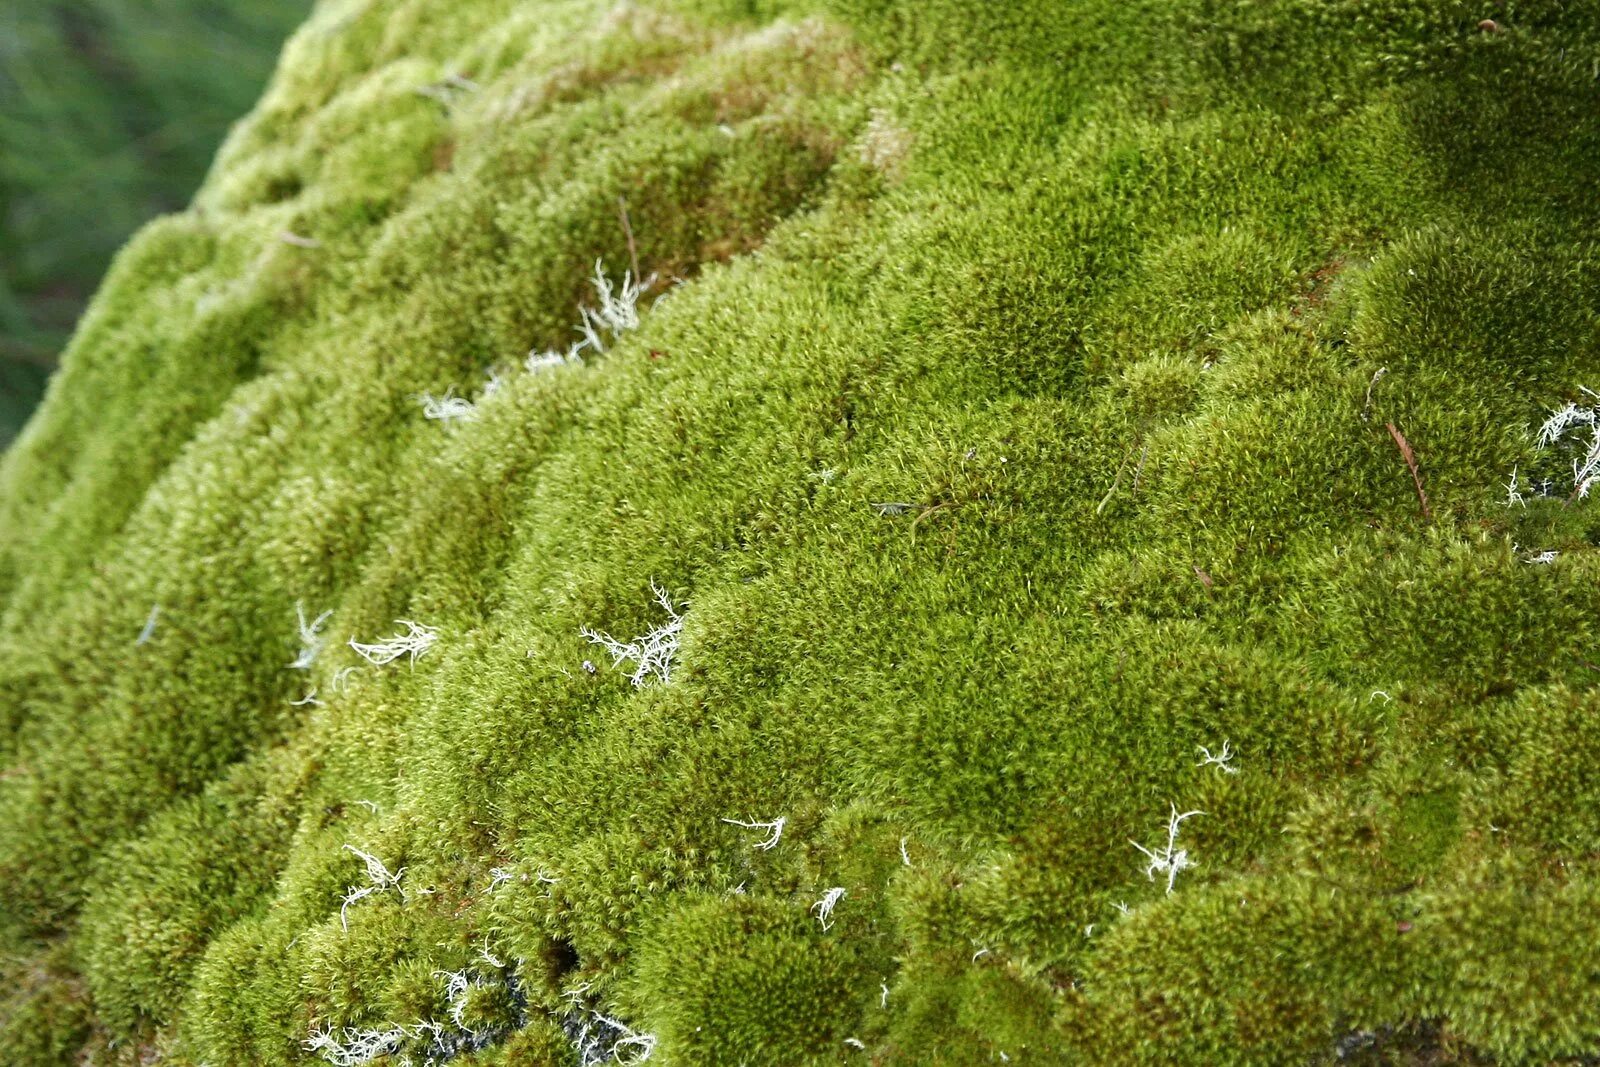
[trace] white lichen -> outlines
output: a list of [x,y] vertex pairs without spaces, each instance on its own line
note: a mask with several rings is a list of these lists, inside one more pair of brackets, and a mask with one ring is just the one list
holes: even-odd
[[571,344],[565,353],[552,350],[530,350],[525,361],[527,371],[536,372],[560,366],[582,363],[581,352],[586,345],[585,341],[581,340]]
[[721,822],[749,829],[758,829],[767,831],[769,836],[764,840],[752,846],[756,849],[766,851],[776,846],[780,841],[786,821],[786,817],[780,817],[774,820],[766,822],[740,820],[722,817]]
[[585,994],[590,986],[586,983],[562,994],[571,1006],[562,1021],[564,1030],[577,1051],[580,1067],[599,1067],[604,1064],[635,1065],[648,1061],[654,1053],[657,1042],[655,1035],[637,1032],[616,1018],[607,1015],[585,1003]]
[[[1583,407],[1570,402],[1551,413],[1542,425],[1536,439],[1537,446],[1544,450],[1563,443],[1574,430],[1587,428],[1589,432],[1587,440],[1578,442],[1582,450],[1581,457],[1575,457],[1572,462],[1573,480],[1572,496],[1579,498],[1586,498],[1600,474],[1600,407],[1593,406]],[[1585,387],[1580,387],[1582,392],[1592,398],[1600,399],[1600,395]]]
[[477,419],[477,412],[473,402],[463,397],[453,396],[453,386],[448,389],[443,397],[436,397],[430,393],[423,393],[418,398],[422,405],[424,417],[429,420],[446,422],[463,421],[471,421]]
[[637,282],[630,271],[624,272],[620,287],[615,288],[605,273],[603,261],[596,259],[594,281],[599,307],[580,306],[579,330],[582,335],[582,345],[593,349],[597,352],[605,352],[606,346],[603,335],[609,335],[612,340],[626,332],[637,328],[640,322],[638,300],[654,283],[655,275]]
[[1519,506],[1526,508],[1526,500],[1519,486],[1519,470],[1518,465],[1514,465],[1509,480],[1505,485],[1507,493],[1504,505],[1508,508]]
[[146,645],[151,639],[155,631],[161,609],[159,604],[154,604],[135,642],[136,647]]
[[360,1029],[345,1027],[336,1037],[333,1028],[314,1029],[305,1043],[306,1050],[321,1054],[326,1061],[336,1067],[359,1067],[380,1057],[398,1052],[409,1035],[404,1027],[393,1026],[383,1029]]
[[408,632],[375,643],[365,644],[359,642],[353,637],[348,641],[349,646],[370,663],[376,666],[384,666],[404,656],[409,656],[412,665],[435,645],[438,634],[435,628],[404,619],[396,619],[397,623],[406,627]]
[[397,871],[391,872],[383,862],[374,855],[346,843],[343,848],[363,860],[368,881],[366,886],[349,885],[340,908],[341,927],[348,933],[347,911],[350,905],[374,894],[392,889],[404,894],[400,884],[406,868],[402,867]]
[[1130,840],[1131,844],[1150,860],[1146,870],[1147,878],[1153,880],[1158,872],[1167,875],[1167,893],[1171,895],[1179,872],[1198,866],[1189,858],[1187,849],[1177,849],[1176,844],[1181,824],[1185,820],[1204,812],[1194,811],[1179,814],[1173,804],[1167,827],[1167,839],[1165,845],[1155,851]]
[[555,349],[531,349],[526,356],[525,368],[532,373],[563,366],[583,364],[582,352],[590,348],[597,353],[604,353],[609,342],[640,325],[639,299],[656,281],[654,274],[636,282],[632,271],[625,271],[620,286],[614,286],[606,274],[602,260],[597,259],[595,265],[594,284],[599,307],[579,304],[579,338],[562,351]]
[[668,594],[652,580],[651,587],[656,600],[667,613],[668,620],[657,628],[627,642],[619,641],[608,634],[584,627],[579,632],[592,643],[600,645],[612,656],[614,668],[631,661],[637,666],[629,678],[635,687],[644,687],[653,674],[664,684],[670,682],[673,657],[677,651],[684,618],[677,610]]
[[451,972],[439,971],[433,972],[434,977],[445,978],[447,985],[446,993],[450,1018],[455,1027],[472,1038],[477,1039],[477,1032],[464,1023],[464,1014],[468,1004],[468,999],[472,989],[484,987],[485,983],[476,976],[469,976],[465,970]]
[[658,1039],[652,1034],[635,1032],[614,1018],[600,1016],[601,1021],[622,1031],[623,1035],[612,1044],[611,1053],[614,1062],[623,1067],[628,1067],[649,1061],[655,1049]]
[[1237,754],[1232,751],[1229,739],[1224,739],[1219,753],[1215,755],[1204,745],[1197,746],[1197,750],[1201,753],[1203,758],[1196,766],[1201,767],[1213,764],[1226,774],[1238,774],[1238,768],[1232,765],[1231,761]]
[[822,898],[817,901],[809,910],[815,912],[824,931],[831,929],[833,912],[838,903],[846,894],[846,889],[842,887],[832,887],[825,892]]
[[310,669],[327,643],[327,638],[322,635],[321,629],[334,612],[325,611],[313,620],[308,622],[302,602],[296,601],[298,638],[301,648],[295,660],[288,665],[289,669]]

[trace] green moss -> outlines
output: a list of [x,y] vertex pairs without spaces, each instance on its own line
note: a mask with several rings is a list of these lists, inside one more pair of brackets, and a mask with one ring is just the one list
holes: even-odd
[[683,904],[662,929],[642,942],[637,970],[638,999],[651,1006],[650,1021],[666,1057],[685,1062],[732,1065],[752,1060],[804,1064],[836,1061],[871,987],[852,990],[846,960],[851,951],[828,937],[800,906],[736,897],[730,900],[704,900]]
[[[1572,446],[1535,442],[1547,413],[1597,387],[1589,66],[1600,24],[1578,6],[1505,5],[1491,33],[1460,3],[1074,4],[427,2],[322,4],[188,213],[154,224],[129,247],[79,331],[44,409],[0,465],[0,945],[15,994],[0,1011],[0,1047],[42,1064],[58,1049],[203,1062],[308,1063],[312,1033],[394,1033],[392,1052],[426,1058],[436,1025],[464,1064],[570,1064],[581,1034],[671,1063],[1038,1062],[1546,1061],[1591,1054],[1596,746],[1591,743],[1597,511],[1570,493]],[[638,324],[569,363],[526,369],[526,353],[568,350],[600,269],[612,280],[652,272]],[[658,588],[681,619],[669,680],[638,685],[586,631],[626,641],[669,623]],[[346,645],[394,634],[401,618],[434,628],[426,654],[375,667]],[[316,662],[298,671],[297,609],[330,616]],[[1175,805],[1186,862],[1170,881],[1134,844],[1162,855]],[[421,395],[472,398],[472,420],[426,420]]]
[[0,967],[7,993],[0,1001],[0,1052],[9,1062],[35,1064],[68,1062],[89,1039],[94,1019],[80,980],[72,976],[69,961],[59,947],[46,949],[27,962],[9,957]]

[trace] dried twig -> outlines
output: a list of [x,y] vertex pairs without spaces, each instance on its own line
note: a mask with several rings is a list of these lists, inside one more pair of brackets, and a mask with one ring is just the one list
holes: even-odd
[[[1136,441],[1128,447],[1119,465],[1113,483],[1095,509],[1096,515],[1101,514],[1110,502],[1120,485],[1120,480],[1129,460],[1132,456],[1134,449],[1139,446]],[[1141,457],[1140,469],[1142,473],[1143,458]]]
[[641,277],[635,240],[626,203],[625,198],[619,194],[618,199],[619,213],[623,229],[626,236],[629,252],[632,277],[637,278]]
[[1386,423],[1386,427],[1401,453],[1412,475],[1424,518],[1431,520],[1432,516],[1421,478],[1418,464],[1411,446],[1403,434],[1393,422]]

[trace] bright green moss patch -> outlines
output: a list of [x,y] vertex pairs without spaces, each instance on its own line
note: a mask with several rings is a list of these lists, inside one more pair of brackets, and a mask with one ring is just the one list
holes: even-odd
[[1597,511],[1581,491],[1600,376],[1594,177],[1599,21],[1581,5],[1498,5],[1492,15],[1452,2],[1169,4],[403,2],[323,4],[288,47],[274,86],[226,146],[195,206],[134,240],[73,341],[46,405],[0,466],[0,979],[0,1049],[11,1062],[248,1063],[675,1064],[1571,1061],[1600,1052],[1595,942]]

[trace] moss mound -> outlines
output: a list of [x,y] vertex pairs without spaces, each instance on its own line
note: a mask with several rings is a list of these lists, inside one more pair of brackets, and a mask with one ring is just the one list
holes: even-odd
[[269,93],[226,145],[193,209],[149,226],[121,253],[37,415],[0,468],[0,1062],[596,1064],[1552,1062],[1600,1053],[1600,665],[1600,514],[1589,495],[1600,371],[1600,16],[1593,4],[1443,0],[870,1],[325,0],[288,47]]

